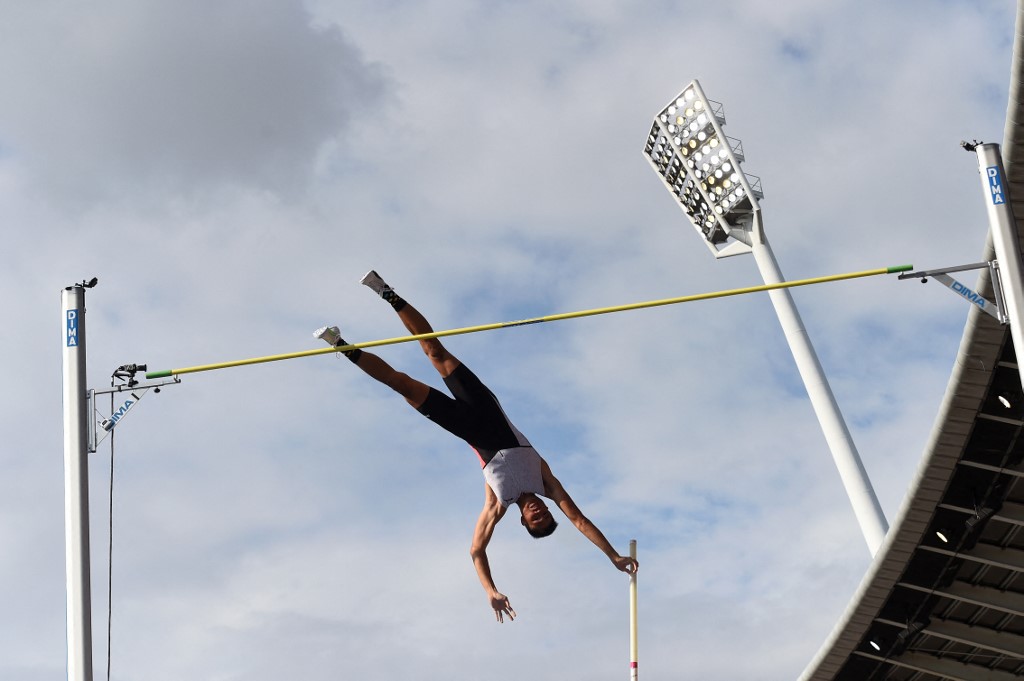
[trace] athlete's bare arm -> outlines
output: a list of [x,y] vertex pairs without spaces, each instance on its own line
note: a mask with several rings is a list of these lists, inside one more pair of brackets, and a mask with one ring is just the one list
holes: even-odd
[[485,484],[485,498],[483,508],[476,524],[471,549],[471,555],[481,583],[488,596],[492,608],[499,623],[503,622],[505,613],[509,616],[510,620],[514,620],[515,612],[512,608],[508,598],[497,590],[492,577],[486,550],[496,525],[501,520],[507,509],[501,505],[490,486]]
[[618,554],[600,530],[583,514],[558,480],[552,473],[546,461],[542,460],[542,476],[545,490],[544,494],[558,505],[561,510],[579,531],[601,550],[618,569],[624,572],[631,573],[637,570],[638,564],[635,559]]

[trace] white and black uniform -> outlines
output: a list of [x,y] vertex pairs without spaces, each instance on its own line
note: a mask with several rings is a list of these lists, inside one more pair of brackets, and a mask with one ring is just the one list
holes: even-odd
[[494,395],[465,364],[460,364],[444,381],[454,397],[450,397],[431,387],[427,398],[418,410],[426,417],[465,441],[476,451],[481,463],[485,479],[503,506],[507,507],[525,493],[542,494],[544,490],[541,469],[541,458],[522,433],[511,423]]

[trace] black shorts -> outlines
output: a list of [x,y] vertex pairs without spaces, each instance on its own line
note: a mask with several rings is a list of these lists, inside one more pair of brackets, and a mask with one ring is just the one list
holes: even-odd
[[428,396],[418,411],[429,419],[468,443],[479,455],[482,465],[486,465],[498,451],[526,444],[506,416],[495,396],[465,364],[460,364],[444,381],[454,399],[431,387]]

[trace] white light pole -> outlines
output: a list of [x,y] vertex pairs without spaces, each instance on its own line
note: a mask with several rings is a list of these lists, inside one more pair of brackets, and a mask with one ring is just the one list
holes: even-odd
[[85,318],[85,287],[96,285],[94,281],[68,287],[62,292],[64,452],[67,616],[67,676],[69,681],[93,681],[92,653],[88,473],[89,417],[87,402]]
[[[739,165],[744,159],[741,142],[724,135],[721,126],[726,124],[722,104],[707,99],[695,79],[656,116],[645,146],[645,155],[717,259],[751,252],[766,284],[780,283],[784,279],[764,232],[758,199],[763,198],[759,177],[745,175]],[[769,291],[769,293],[818,419],[872,556],[878,551],[888,529],[888,525],[788,288]]]

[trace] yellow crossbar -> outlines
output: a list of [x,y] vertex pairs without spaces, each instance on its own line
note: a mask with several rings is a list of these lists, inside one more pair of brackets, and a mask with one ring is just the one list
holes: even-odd
[[572,312],[556,314],[515,321],[495,323],[351,344],[335,348],[330,347],[188,367],[146,373],[147,380],[255,364],[265,363],[338,352],[356,348],[366,348],[519,326],[633,310],[775,290],[908,271],[913,269],[912,264],[889,267],[734,289]]

